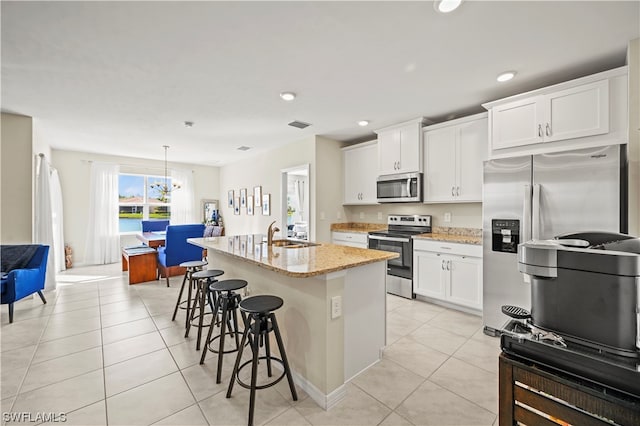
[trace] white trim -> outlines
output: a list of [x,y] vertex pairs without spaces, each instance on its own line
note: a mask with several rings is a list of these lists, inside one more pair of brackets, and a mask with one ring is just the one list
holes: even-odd
[[418,124],[421,126],[431,124],[431,121],[426,119],[425,117],[418,117],[418,118],[391,125],[381,128],[373,131],[377,134],[378,134],[385,131],[390,130],[407,125],[412,124]]
[[[346,387],[344,384],[339,386],[336,390],[327,395],[325,394],[309,381],[296,372],[291,370],[292,377],[295,385],[306,392],[309,396],[319,406],[325,410],[328,410],[342,400],[346,395]],[[272,364],[277,369],[283,371],[284,369],[283,365],[278,362]],[[285,376],[282,380],[286,380]]]
[[443,122],[423,127],[423,132],[427,132],[429,131],[451,126],[473,121],[484,119],[488,118],[488,112],[483,112],[476,114],[472,115],[458,118]]
[[346,386],[343,384],[331,393],[326,396],[326,401],[324,409],[327,410],[331,409],[334,406],[344,399],[346,395]]
[[370,141],[359,143],[345,147],[341,148],[342,151],[348,151],[361,148],[368,146],[375,145],[378,143],[377,139],[375,139]]

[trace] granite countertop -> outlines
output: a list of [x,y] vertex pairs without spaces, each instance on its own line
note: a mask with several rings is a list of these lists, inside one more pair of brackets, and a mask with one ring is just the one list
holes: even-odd
[[366,233],[374,231],[387,230],[387,224],[371,223],[367,223],[350,222],[346,223],[335,223],[331,224],[330,231],[337,232],[362,233]]
[[414,239],[422,239],[447,242],[478,245],[482,245],[482,229],[472,228],[463,228],[441,227],[433,227],[432,232],[413,236]]
[[252,235],[230,236],[203,238],[191,238],[186,241],[190,243],[224,255],[230,256],[291,277],[300,278],[312,277],[372,263],[393,259],[399,257],[397,253],[366,249],[322,243],[315,246],[300,248],[292,248],[269,246],[262,242],[264,236],[260,234]]

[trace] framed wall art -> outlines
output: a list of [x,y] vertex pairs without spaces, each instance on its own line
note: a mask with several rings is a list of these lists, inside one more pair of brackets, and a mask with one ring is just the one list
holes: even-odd
[[246,188],[242,188],[241,190],[240,188],[240,207],[246,208],[247,204],[247,190]]
[[258,209],[262,207],[262,190],[261,186],[257,186],[255,187],[254,188],[254,207]]
[[240,197],[235,197],[234,206],[234,213],[235,215],[239,215],[240,213]]
[[270,194],[263,194],[262,199],[262,213],[263,215],[270,216]]
[[254,215],[254,197],[253,195],[249,195],[247,198],[247,215]]
[[202,202],[203,222],[206,223],[217,222],[219,214],[218,209],[218,200],[204,199],[203,198]]
[[228,207],[233,208],[234,206],[234,190],[229,190],[228,193]]

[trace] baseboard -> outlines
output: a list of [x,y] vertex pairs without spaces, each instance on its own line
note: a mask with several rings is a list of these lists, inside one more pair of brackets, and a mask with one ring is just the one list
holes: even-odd
[[[346,388],[345,384],[342,385],[328,395],[325,394],[309,381],[296,372],[292,370],[292,376],[294,383],[308,394],[310,398],[314,400],[319,406],[325,410],[328,410],[342,400],[346,395]],[[283,370],[283,366],[278,362],[271,364],[278,369]],[[286,378],[282,379],[286,381]]]

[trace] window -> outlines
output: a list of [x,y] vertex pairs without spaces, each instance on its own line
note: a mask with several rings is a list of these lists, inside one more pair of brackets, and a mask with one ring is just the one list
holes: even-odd
[[163,190],[165,187],[171,188],[171,178],[167,178],[166,187],[165,184],[164,177],[151,175],[125,174],[119,174],[119,227],[120,233],[139,232],[142,230],[141,221],[151,219],[170,219],[170,198],[171,194]]

